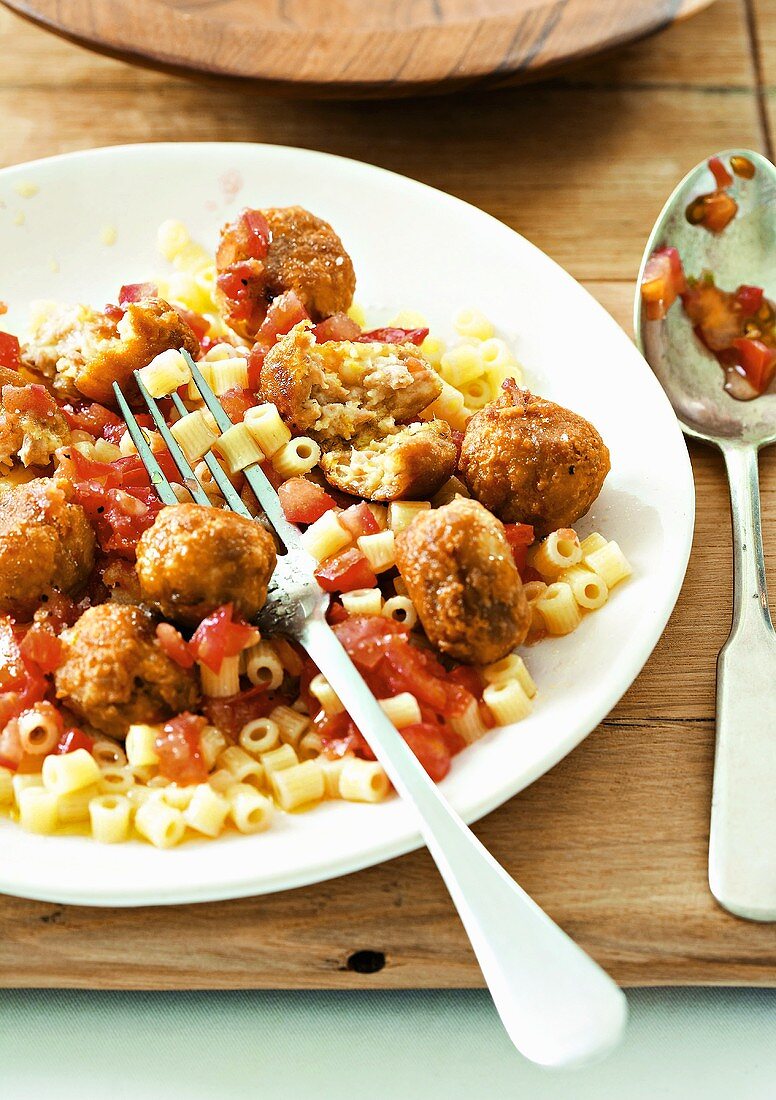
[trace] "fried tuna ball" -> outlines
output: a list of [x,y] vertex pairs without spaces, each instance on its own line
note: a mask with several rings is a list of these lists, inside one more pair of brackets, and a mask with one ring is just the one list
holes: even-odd
[[[217,303],[226,320],[235,331],[248,338],[255,336],[273,299],[286,291],[294,291],[309,314],[316,321],[347,310],[352,303],[355,286],[355,275],[352,262],[339,237],[328,223],[298,205],[284,208],[267,208],[259,211],[245,210],[234,221],[223,228],[216,256],[216,265],[219,276],[216,292]],[[266,220],[270,233],[270,243],[266,255],[262,256],[262,218]]]
[[466,663],[488,664],[504,657],[525,639],[531,618],[523,588],[502,524],[476,501],[458,497],[445,506],[420,513],[396,539],[396,562],[429,640],[444,654]]
[[153,605],[166,617],[193,627],[219,606],[231,602],[237,612],[250,621],[265,603],[268,584],[276,563],[276,552],[273,537],[257,522],[232,512],[194,504],[181,504],[167,507],[160,512],[152,526],[141,536],[137,548],[137,571],[143,601]]
[[73,626],[59,635],[64,647],[64,658],[55,674],[56,695],[73,711],[93,727],[115,737],[124,738],[131,723],[154,724],[195,706],[199,697],[193,670],[183,669],[164,653],[155,638],[155,624],[149,613],[136,606],[107,603],[89,608]]
[[586,513],[599,494],[610,467],[609,452],[597,430],[583,417],[513,384],[494,401],[472,416],[467,425],[461,448],[460,469],[472,495],[505,523],[520,522],[533,525],[538,536],[544,536],[554,530],[571,526]]
[[94,565],[95,536],[83,508],[69,500],[70,488],[67,482],[44,478],[11,488],[0,494],[0,608],[20,618],[28,617],[53,589],[74,596],[83,588]]

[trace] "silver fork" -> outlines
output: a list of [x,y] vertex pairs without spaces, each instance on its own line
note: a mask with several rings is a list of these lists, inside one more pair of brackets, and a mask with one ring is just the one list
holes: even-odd
[[[628,1012],[624,995],[603,970],[568,937],[508,875],[455,812],[380,707],[324,617],[330,600],[312,575],[316,564],[301,545],[299,530],[285,519],[277,494],[257,463],[242,471],[287,551],[279,559],[266,604],[257,623],[263,632],[289,635],[300,643],[324,675],[363,734],[400,796],[415,814],[419,830],[445,882],[464,925],[503,1024],[516,1048],[531,1061],[554,1067],[580,1065],[600,1057],[619,1041]],[[168,505],[179,501],[154,456],[117,383],[113,383],[116,398],[133,441],[161,500]],[[193,500],[206,506],[211,503],[167,426],[161,412],[136,374],[138,388]],[[184,352],[199,392],[222,433],[233,425],[191,358]],[[250,514],[211,452],[204,459],[229,508],[246,515]],[[179,398],[172,396],[178,410],[187,412]]]

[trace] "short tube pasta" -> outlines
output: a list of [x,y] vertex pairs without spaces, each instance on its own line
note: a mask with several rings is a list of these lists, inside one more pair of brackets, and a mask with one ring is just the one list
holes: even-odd
[[311,681],[309,687],[310,691],[320,703],[327,715],[332,716],[342,712],[344,710],[344,706],[328,682],[321,674],[317,674]]
[[145,366],[138,371],[138,377],[153,398],[161,398],[169,395],[191,380],[191,373],[188,363],[180,351],[169,349],[157,355]]
[[383,598],[379,588],[357,589],[341,595],[341,601],[348,614],[355,616],[380,616],[383,605]]
[[273,772],[270,780],[274,797],[283,810],[289,811],[309,803],[321,800],[324,796],[325,787],[323,774],[317,761],[311,759],[288,768]]
[[282,684],[284,673],[283,666],[271,642],[260,641],[245,651],[245,672],[251,683],[258,686],[263,685],[269,690],[275,690]]
[[422,717],[419,704],[415,696],[408,692],[403,692],[395,696],[378,700],[380,707],[397,729],[422,722]]
[[352,540],[350,532],[345,529],[337,517],[337,513],[330,509],[309,526],[301,536],[301,542],[304,548],[312,557],[321,562],[332,556],[350,544]]
[[226,818],[230,810],[230,803],[226,798],[214,791],[210,785],[205,783],[196,786],[189,802],[183,813],[184,819],[187,826],[197,832],[210,837],[217,837],[223,829]]
[[292,433],[282,419],[275,405],[271,403],[265,403],[248,410],[245,415],[244,423],[265,455],[271,460],[278,451],[290,441]]
[[508,655],[500,660],[482,668],[482,675],[486,682],[498,685],[514,680],[518,681],[531,699],[536,695],[536,686],[528,670],[522,657],[514,653]]
[[257,756],[270,751],[278,746],[280,742],[280,729],[278,725],[272,718],[265,717],[252,720],[245,724],[242,728],[239,735],[239,745],[246,752]]
[[242,784],[238,784],[227,792],[227,799],[229,803],[229,817],[240,832],[248,834],[266,830],[270,825],[274,810],[272,800],[251,787]]
[[211,363],[209,374],[209,384],[217,396],[222,396],[230,390],[235,388],[244,389],[248,387],[248,365],[245,357],[237,356],[233,358],[223,358]]
[[226,748],[218,757],[216,762],[219,768],[223,768],[230,772],[238,783],[247,784],[257,787],[263,786],[265,774],[263,763],[253,757],[241,747],[232,745]]
[[213,449],[223,460],[228,474],[234,474],[253,464],[262,462],[265,457],[264,453],[249,430],[244,423],[238,423],[229,428],[213,442]]
[[417,611],[411,599],[407,596],[397,595],[386,600],[381,611],[382,616],[404,624],[411,630],[416,626],[418,619]]
[[306,714],[302,714],[292,708],[282,705],[277,707],[270,713],[270,717],[278,726],[280,740],[284,743],[296,748],[301,738],[310,727],[310,719]]
[[339,774],[338,788],[340,797],[348,801],[377,802],[386,798],[390,790],[390,782],[382,766],[377,761],[366,761],[354,757],[346,759]]
[[476,700],[471,700],[468,705],[466,710],[462,715],[450,717],[450,725],[466,743],[470,744],[482,737],[489,731],[481,717],[479,706]]
[[408,527],[413,520],[419,513],[431,509],[431,504],[427,501],[395,501],[388,505],[388,527],[396,534]]
[[20,791],[17,798],[19,813],[19,822],[22,828],[27,831],[43,835],[50,835],[56,830],[58,823],[58,802],[57,795],[51,791],[39,786],[29,786]]
[[498,725],[505,725],[521,721],[531,712],[532,706],[530,699],[521,685],[516,679],[504,683],[487,685],[483,691],[483,700]]
[[358,546],[366,558],[374,573],[380,573],[392,568],[395,563],[395,536],[392,529],[369,535],[361,536],[357,539]]
[[138,832],[154,846],[163,849],[173,847],[182,840],[185,832],[186,825],[182,812],[165,803],[160,797],[152,797],[143,802],[138,808],[135,815],[135,826]]
[[100,781],[101,777],[100,769],[90,753],[83,749],[79,749],[73,752],[62,755],[49,755],[44,760],[42,770],[42,782],[47,789],[58,795],[63,795]]
[[545,580],[555,580],[561,572],[576,564],[581,560],[582,554],[579,538],[573,529],[561,529],[550,533],[544,541],[530,551],[528,556],[530,564],[540,573]]
[[261,761],[267,775],[271,779],[272,774],[277,771],[291,767],[299,763],[297,753],[291,745],[284,743],[275,749],[262,754]]
[[206,410],[198,409],[182,417],[170,426],[170,432],[183,451],[190,463],[195,464],[209,451],[218,438],[218,434],[211,425],[210,419],[206,415]]
[[121,795],[105,794],[93,798],[89,803],[88,809],[93,839],[101,843],[122,843],[128,839],[132,808],[130,801]]
[[289,478],[303,475],[313,469],[320,462],[321,452],[320,447],[317,442],[307,436],[301,436],[292,439],[277,451],[272,458],[272,464],[277,473],[284,478]]
[[577,628],[581,620],[581,613],[570,586],[563,582],[555,582],[548,586],[544,594],[536,600],[535,606],[541,615],[546,629],[551,635],[564,635],[570,633]]
[[585,566],[576,565],[560,574],[559,580],[566,583],[570,586],[576,600],[580,607],[587,610],[597,610],[607,602],[608,596],[608,588],[602,577]]
[[632,574],[632,568],[617,542],[609,541],[605,545],[586,555],[585,564],[602,578],[609,590]]
[[240,660],[240,655],[224,658],[218,673],[214,673],[203,663],[198,663],[203,694],[207,696],[218,698],[228,697],[239,692]]
[[32,755],[45,755],[52,752],[58,743],[61,732],[61,726],[56,713],[53,708],[44,711],[42,706],[33,708],[22,713],[17,720],[17,725],[19,737],[23,751]]
[[129,727],[125,745],[128,762],[134,768],[140,767],[155,766],[160,762],[156,747],[157,728],[152,726],[143,724],[134,724]]

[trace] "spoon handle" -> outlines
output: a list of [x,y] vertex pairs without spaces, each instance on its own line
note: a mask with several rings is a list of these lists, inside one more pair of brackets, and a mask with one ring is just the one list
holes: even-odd
[[729,638],[720,653],[717,668],[717,725],[709,859],[709,885],[717,901],[732,913],[751,920],[776,920],[776,635],[769,615],[762,541],[757,450],[749,445],[727,444],[723,448],[730,488],[734,557],[733,623]]

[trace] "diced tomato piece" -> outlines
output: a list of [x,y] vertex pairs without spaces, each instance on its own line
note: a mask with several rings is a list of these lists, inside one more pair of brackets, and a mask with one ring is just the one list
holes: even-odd
[[665,318],[668,310],[679,295],[685,292],[687,284],[678,250],[673,247],[666,247],[657,250],[650,256],[646,264],[641,284],[641,294],[644,301],[647,318],[652,320]]
[[542,581],[543,579],[541,574],[534,567],[526,565],[524,568],[519,568],[521,579],[524,584],[530,583],[532,581]]
[[32,661],[45,673],[50,673],[60,666],[62,659],[62,644],[51,626],[42,624],[36,623],[27,632],[20,646],[20,651],[25,661]]
[[249,389],[234,387],[223,393],[219,398],[220,403],[233,423],[239,423],[243,421],[246,413],[249,409],[257,405],[257,400],[254,392]]
[[439,727],[428,723],[418,723],[404,728],[400,731],[402,736],[418,759],[430,777],[435,782],[439,782],[449,773],[451,762],[451,753],[446,743],[445,738]]
[[391,344],[408,344],[421,345],[430,332],[428,328],[407,329],[395,327],[384,327],[360,333],[357,337],[352,338],[358,342],[377,342]]
[[287,334],[295,325],[309,316],[297,294],[292,290],[277,296],[270,305],[265,317],[257,331],[254,345],[250,353],[248,363],[248,380],[249,388],[255,391],[259,390],[261,372],[266,354],[276,342],[279,336]]
[[758,393],[763,393],[769,386],[776,372],[776,350],[768,346],[759,339],[741,338],[732,340],[732,347],[736,349],[739,362],[748,380]]
[[473,696],[478,699],[481,697],[484,686],[483,680],[477,669],[471,666],[458,665],[448,673],[448,681],[457,684],[465,689]]
[[261,374],[265,358],[269,347],[257,342],[253,346],[249,354],[248,361],[248,386],[251,391],[258,392],[260,386]]
[[396,638],[390,641],[385,650],[385,660],[390,669],[390,685],[396,693],[407,691],[413,693],[420,701],[446,717],[459,716],[465,712],[471,700],[471,695],[466,689],[454,681],[450,681],[444,668],[431,653],[413,646],[405,639]]
[[362,551],[355,547],[351,547],[325,562],[315,572],[315,577],[321,587],[328,592],[347,592],[361,588],[371,588],[376,586],[377,579]]
[[712,173],[717,188],[722,190],[731,186],[734,181],[732,176],[719,157],[715,156],[709,159],[708,163],[708,167]]
[[258,640],[258,632],[252,626],[233,619],[233,603],[226,603],[200,622],[189,643],[190,650],[196,660],[201,662],[216,675],[220,669],[224,658],[237,655],[249,645]]
[[26,384],[20,387],[5,385],[2,389],[2,405],[6,411],[23,415],[30,415],[42,420],[53,415],[58,412],[58,407],[54,399],[44,386],[37,384]]
[[240,220],[245,230],[246,239],[245,244],[246,252],[250,257],[260,260],[266,258],[272,238],[272,234],[268,221],[260,211],[246,208],[240,215]]
[[297,524],[310,524],[314,522],[327,511],[336,507],[334,499],[318,485],[304,477],[292,477],[278,487],[278,495],[285,515],[289,522]]
[[345,313],[340,312],[333,315],[316,325],[313,330],[314,335],[318,343],[329,341],[349,341],[358,340],[361,335],[361,327]]
[[189,785],[204,782],[207,778],[208,770],[202,757],[201,748],[201,734],[206,724],[205,718],[186,712],[166,722],[160,734],[156,736],[155,747],[159,757],[159,774],[180,785]]
[[367,503],[363,502],[351,506],[341,512],[338,517],[339,521],[351,534],[354,540],[364,535],[374,534],[380,532],[380,527],[372,511]]
[[326,620],[331,627],[346,620],[350,617],[341,602],[335,599],[331,601],[326,613]]
[[352,616],[334,626],[334,631],[338,639],[354,662],[362,669],[373,669],[384,657],[388,643],[396,635],[406,636],[408,632],[406,625],[380,616]]
[[527,549],[534,541],[534,530],[532,526],[527,524],[516,523],[504,525],[506,537],[512,551],[513,557],[518,571],[522,573],[527,564]]
[[158,289],[155,283],[148,282],[141,282],[139,283],[123,285],[119,290],[118,299],[118,305],[124,305],[137,302],[147,298],[153,298],[158,296]]
[[[97,438],[102,438],[117,442],[116,433],[119,439],[126,429],[124,422],[117,414],[97,403],[80,403],[76,405],[66,404],[61,408],[71,430],[78,430],[87,432]],[[110,437],[105,432],[110,432]]]
[[735,298],[745,317],[751,317],[755,315],[762,305],[764,297],[764,292],[763,288],[747,285],[740,285],[735,293]]
[[374,754],[358,728],[345,711],[333,716],[327,716],[323,710],[315,720],[316,730],[321,737],[325,749],[331,756],[340,757],[353,753],[364,759],[375,760]]
[[208,721],[229,736],[236,738],[246,723],[260,717],[266,717],[278,705],[287,700],[273,692],[268,692],[264,685],[258,685],[230,697],[220,698],[209,697],[205,699],[204,708]]
[[12,717],[0,727],[0,766],[16,771],[22,761],[23,750],[16,716]]
[[93,739],[77,727],[70,727],[63,732],[56,749],[57,754],[63,755],[76,751],[80,749],[84,749],[91,754],[93,749],[94,743]]
[[4,332],[0,332],[0,366],[15,370],[19,370],[21,363],[20,343],[17,337],[11,334]]
[[156,637],[160,647],[170,659],[183,668],[191,668],[194,664],[194,657],[185,640],[178,630],[169,623],[159,623],[156,628]]

